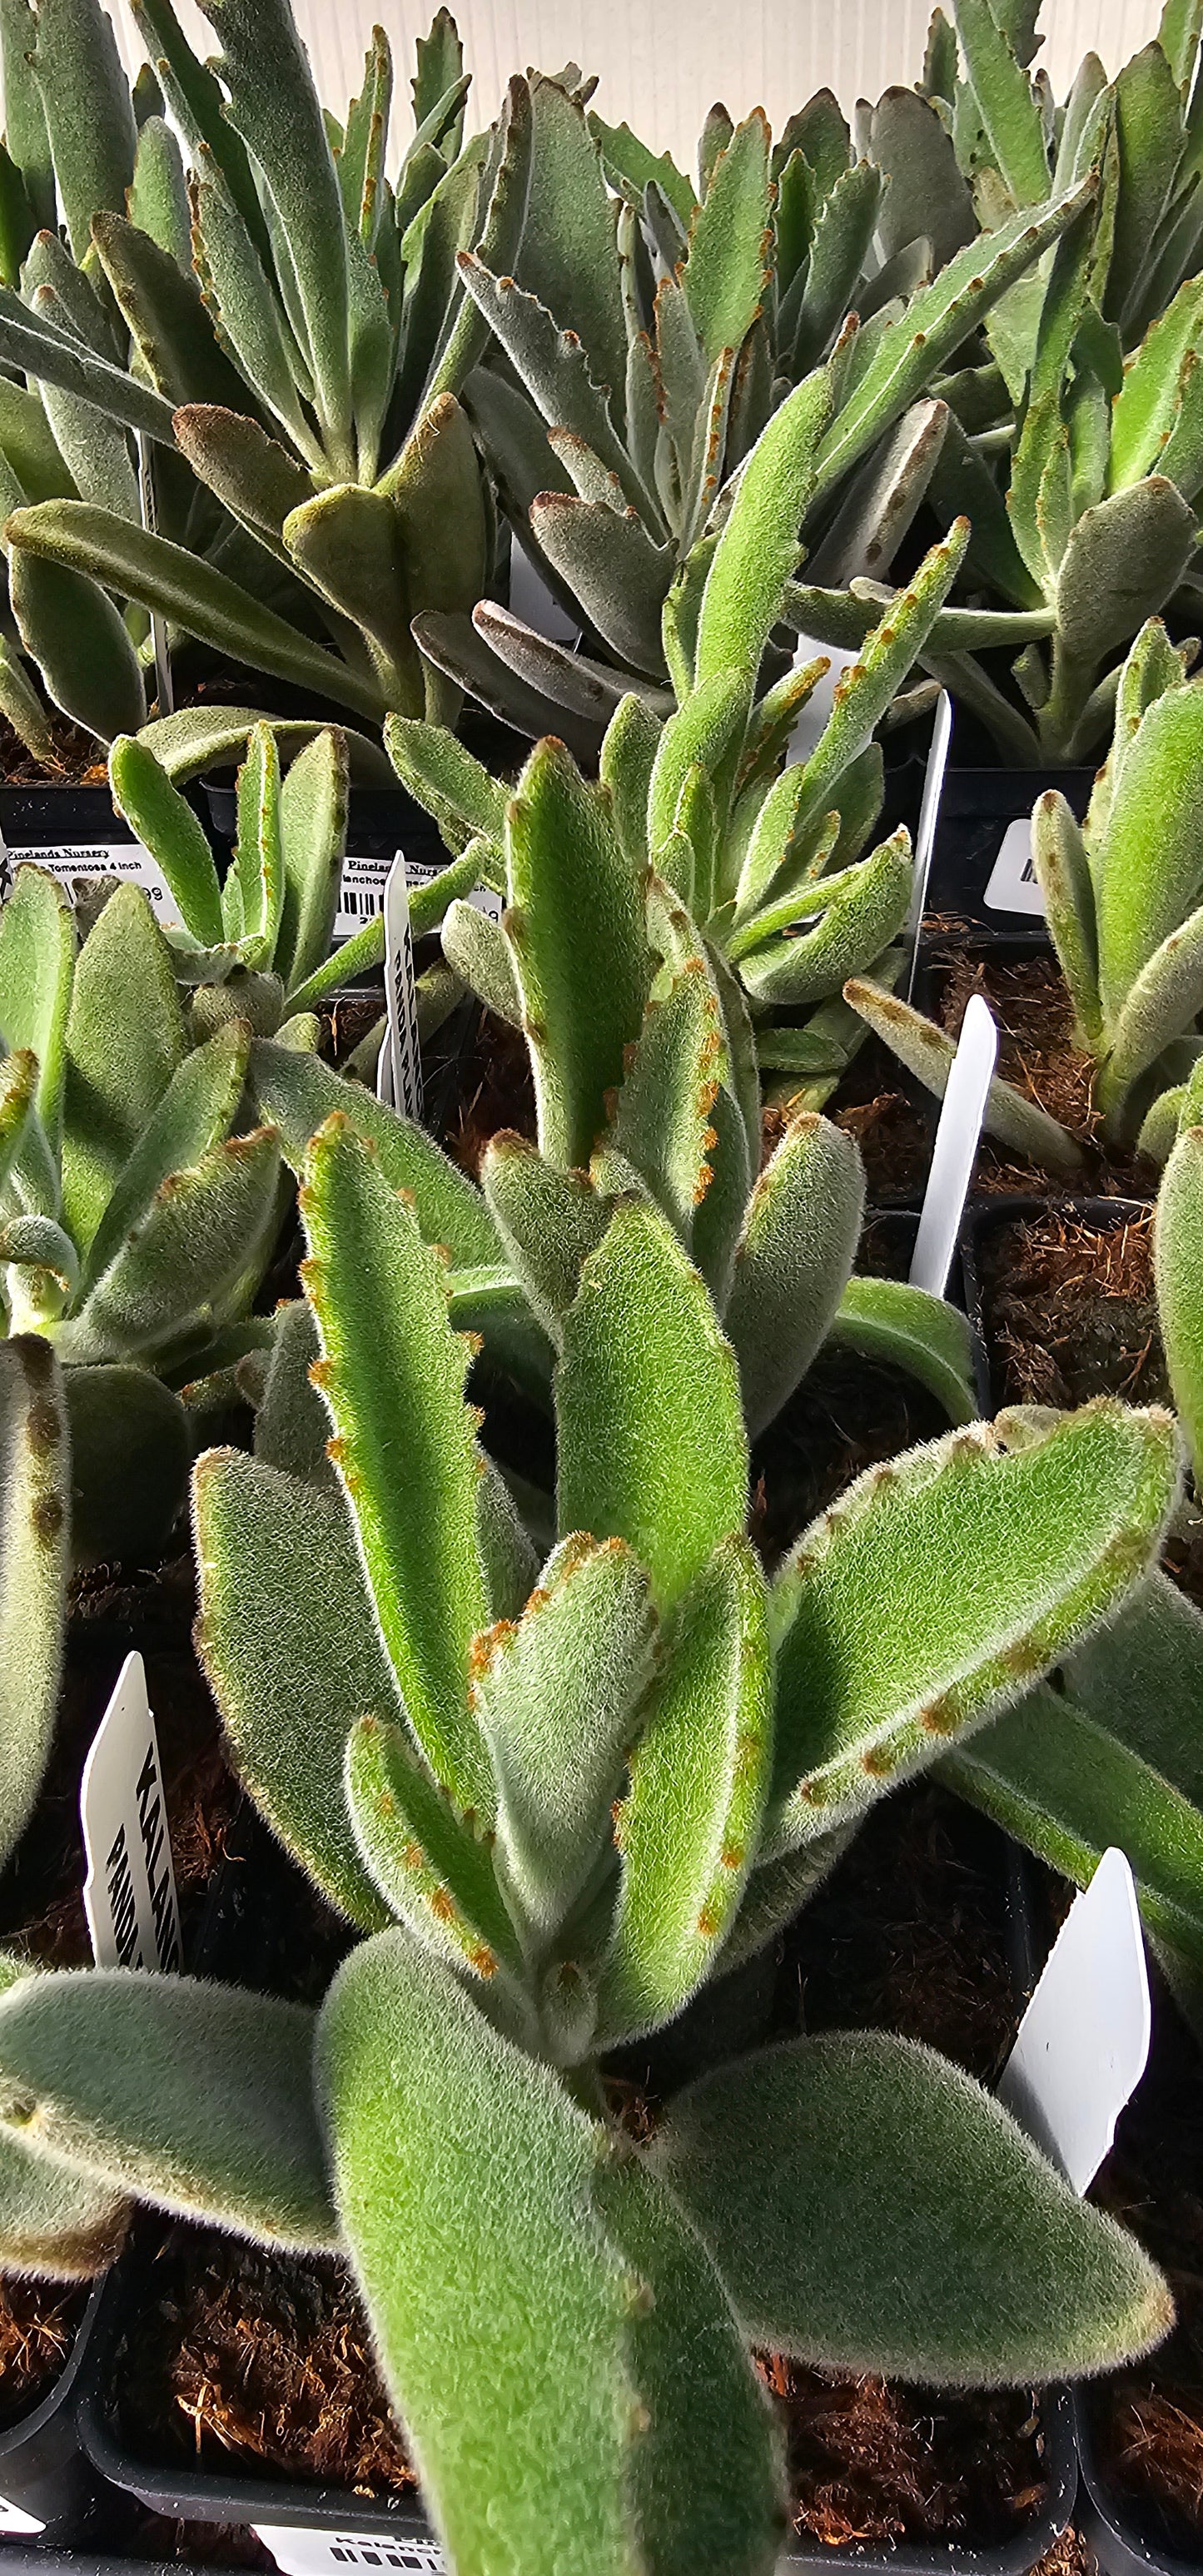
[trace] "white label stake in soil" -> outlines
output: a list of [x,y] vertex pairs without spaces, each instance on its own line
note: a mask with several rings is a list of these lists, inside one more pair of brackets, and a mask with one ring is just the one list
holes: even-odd
[[83,1893],[96,1964],[173,1971],[180,1965],[180,1926],[159,1752],[141,1655],[128,1655],[84,1766],[79,1804],[88,1866]]
[[998,2089],[999,2099],[1064,2173],[1076,2192],[1084,2194],[1111,2147],[1118,2118],[1143,2073],[1150,2045],[1151,2015],[1145,1952],[1133,1875],[1124,1852],[1112,1846],[1102,1855],[1088,1889],[1077,1896],[1055,1943],[1025,2015]]
[[968,1003],[940,1114],[932,1161],[909,1274],[911,1284],[943,1298],[976,1156],[997,1053],[997,1028],[985,998],[975,993]]
[[424,1111],[412,935],[404,854],[398,851],[390,870],[384,894],[386,1031],[378,1066],[377,1087],[380,1100],[419,1123]]
[[936,706],[931,744],[926,768],[916,838],[911,906],[904,936],[911,950],[906,999],[912,996],[918,958],[918,940],[926,903],[935,838],[952,731],[953,709],[949,691],[941,689]]

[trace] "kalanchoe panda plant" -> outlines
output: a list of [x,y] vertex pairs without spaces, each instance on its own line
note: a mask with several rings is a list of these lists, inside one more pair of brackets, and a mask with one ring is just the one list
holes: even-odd
[[[965,598],[983,621],[980,647],[966,630],[963,649],[935,637],[926,665],[985,726],[1005,759],[1028,765],[1072,763],[1092,757],[1108,726],[1120,652],[1143,620],[1173,600],[1192,619],[1203,594],[1194,571],[1196,502],[1203,485],[1203,295],[1198,276],[1203,235],[1199,190],[1203,127],[1193,89],[1200,34],[1196,13],[1170,2],[1159,35],[1109,85],[1097,57],[1088,54],[1064,108],[1055,108],[1045,76],[1028,77],[1037,38],[1032,11],[995,12],[986,0],[963,0],[954,31],[937,11],[925,78],[927,97],[908,112],[951,139],[984,226],[996,227],[1096,174],[1095,203],[991,310],[984,324],[988,363],[971,366],[946,390],[952,415],[925,491],[938,516],[967,512],[975,530],[964,574]],[[808,633],[853,647],[883,601],[879,582],[852,580],[853,596],[801,590],[792,611]],[[1034,620],[1018,655],[1004,655],[1006,617]],[[992,640],[984,624],[993,611],[1001,620]]]
[[457,2576],[689,2566],[770,2572],[786,2532],[779,2440],[747,2347],[766,2344],[830,2366],[897,2370],[934,2384],[1022,2382],[1095,2369],[1160,2337],[1172,2313],[1164,2283],[1129,2236],[1077,2198],[988,2095],[934,2052],[882,2033],[793,2040],[712,2070],[670,2103],[649,2148],[634,2144],[607,2108],[605,2052],[669,2023],[717,1968],[753,1954],[825,1872],[874,1798],[976,1726],[1123,1602],[1153,1554],[1178,1481],[1170,1419],[1102,1402],[1016,1452],[981,1424],[870,1473],[806,1534],[769,1587],[745,1535],[748,1459],[733,1359],[700,1277],[656,1209],[630,1195],[581,1264],[557,1370],[558,1537],[542,1573],[463,1392],[472,1351],[450,1325],[445,1269],[376,1156],[337,1118],[312,1140],[303,1193],[306,1304],[281,1327],[258,1421],[258,1454],[209,1452],[195,1475],[202,1649],[243,1775],[274,1827],[359,1934],[320,2011],[187,1979],[121,1971],[36,1974],[13,1984],[0,2006],[0,2202],[10,2262],[29,2269],[86,2269],[85,2194],[94,2239],[127,2194],[275,2245],[348,2254],[429,2507]]
[[[841,681],[826,728],[806,762],[787,762],[792,727],[826,666],[821,655],[758,698],[756,678],[798,554],[797,534],[830,411],[829,379],[821,370],[794,391],[772,417],[747,460],[717,544],[696,559],[687,583],[664,609],[677,706],[663,721],[637,693],[620,698],[601,742],[601,789],[567,784],[566,757],[547,749],[532,779],[563,773],[587,873],[586,840],[604,835],[611,871],[636,884],[651,870],[696,924],[693,948],[708,940],[720,975],[737,978],[759,1025],[759,1061],[809,1083],[808,1105],[821,1105],[861,1034],[838,996],[852,973],[897,974],[903,959],[890,948],[906,921],[912,898],[911,847],[904,829],[870,847],[883,796],[884,756],[873,735],[933,629],[970,537],[966,522],[930,554]],[[386,745],[405,786],[432,812],[457,860],[471,837],[489,882],[507,887],[512,918],[500,931],[457,902],[445,924],[444,949],[465,980],[507,1017],[530,1020],[513,973],[512,948],[523,936],[524,825],[501,852],[507,808],[506,792],[441,731],[427,725],[389,720]],[[566,932],[587,939],[577,901],[567,897]],[[813,1012],[809,1024],[782,1029],[771,1014]],[[581,1011],[598,1009],[584,984]]]
[[281,1162],[275,1132],[241,1117],[253,1033],[235,1019],[194,1045],[181,1006],[172,954],[142,890],[126,883],[112,892],[82,941],[66,893],[49,874],[23,865],[0,915],[0,1027],[7,1050],[0,1065],[0,1254],[6,1339],[0,1343],[3,1733],[0,1742],[0,1849],[7,1853],[26,1820],[44,1768],[56,1709],[68,1579],[73,1563],[154,1557],[162,1549],[183,1499],[193,1442],[177,1388],[256,1336],[246,1318],[279,1230]]
[[[554,82],[535,90],[536,146],[532,198],[559,210],[556,225],[528,224],[513,277],[503,275],[480,253],[460,256],[463,280],[509,363],[486,362],[463,389],[501,498],[521,542],[584,630],[588,656],[567,652],[484,600],[472,618],[422,617],[417,628],[424,649],[476,695],[533,734],[604,721],[631,688],[651,699],[677,678],[678,650],[742,466],[790,383],[774,373],[769,321],[774,305],[774,218],[795,262],[779,311],[793,321],[798,374],[824,358],[840,309],[853,208],[860,237],[881,192],[879,175],[862,162],[834,182],[812,251],[799,248],[814,171],[799,149],[775,181],[767,126],[759,113],[708,147],[706,187],[684,237],[661,182],[633,138],[598,127],[601,153],[578,103]],[[945,406],[919,400],[1001,295],[1056,239],[1094,189],[1090,177],[1073,192],[956,251],[945,269],[902,303],[892,294],[861,327],[853,314],[828,358],[829,405],[794,533],[822,543],[831,577],[887,564],[919,501],[943,434]],[[656,279],[630,197],[634,166],[647,161]],[[627,198],[615,228],[604,177],[608,169]],[[1012,618],[1004,630],[1019,644],[1039,628]]]
[[[1053,943],[1073,1002],[1078,1043],[1095,1061],[1094,1097],[1108,1138],[1164,1161],[1175,1133],[1200,1045],[1198,1026],[1203,996],[1203,683],[1188,677],[1194,646],[1172,647],[1160,620],[1148,620],[1127,656],[1119,679],[1110,752],[1097,778],[1084,824],[1079,826],[1061,792],[1049,789],[1037,800],[1032,819],[1032,851]],[[903,1003],[859,980],[847,987],[847,999],[922,1082],[942,1093],[952,1052],[952,1040]],[[996,1078],[985,1118],[988,1130],[1014,1149],[1059,1170],[1071,1170],[1082,1160],[1073,1139],[1032,1102]]]
[[[119,737],[110,750],[109,773],[114,803],[160,867],[181,919],[167,930],[178,980],[189,996],[190,1027],[199,1038],[229,1020],[246,1020],[257,1034],[305,1051],[319,1040],[314,1010],[337,988],[381,963],[384,952],[383,916],[378,913],[341,945],[333,945],[348,813],[348,749],[338,729],[256,722],[236,733],[227,721],[226,750],[246,746],[236,785],[237,839],[232,865],[220,883],[206,834],[151,744],[163,741],[175,720],[149,726],[140,737]],[[412,894],[409,917],[415,937],[438,927],[449,902],[476,882],[469,866],[450,867]],[[431,1035],[463,992],[460,981],[445,963],[426,969],[416,988],[420,1036]],[[172,738],[197,748],[195,729],[188,727]],[[302,744],[286,767],[280,759],[299,735]],[[362,1043],[366,1052],[379,1043],[380,1027]]]
[[[685,810],[709,868],[716,803],[699,768],[657,802],[672,727],[656,746],[619,716],[607,739],[606,776],[591,783],[554,739],[536,745],[512,797],[445,731],[397,723],[388,735],[399,763],[461,850],[454,873],[501,884],[508,900],[500,928],[460,897],[447,910],[443,944],[459,976],[525,1035],[536,1108],[536,1141],[501,1132],[487,1145],[478,1190],[426,1134],[346,1086],[314,1058],[268,1042],[253,1049],[250,1091],[298,1172],[314,1130],[338,1106],[378,1148],[393,1184],[410,1189],[425,1239],[448,1248],[453,1320],[482,1334],[486,1359],[545,1401],[580,1258],[602,1238],[615,1198],[637,1189],[657,1206],[704,1277],[737,1355],[748,1427],[758,1434],[785,1404],[829,1334],[894,1361],[926,1381],[955,1421],[974,1413],[968,1326],[954,1308],[901,1282],[852,1278],[864,1205],[864,1174],[854,1141],[805,1106],[797,1110],[762,1172],[760,1083],[754,1023],[712,917],[708,940],[678,886],[698,902],[693,842],[679,825],[660,843],[646,817]],[[907,903],[911,871],[900,845],[889,845],[832,883],[851,898],[843,932],[872,955]],[[820,817],[843,752],[858,751],[857,706],[890,688],[869,654],[817,753]],[[782,1038],[810,1048],[811,1079],[832,1081],[849,1013],[837,1002],[809,1028]],[[748,665],[720,676],[736,725],[747,717]],[[811,771],[786,772],[789,806],[777,799],[783,841]],[[841,818],[811,825],[801,845],[830,855]],[[858,795],[878,793],[873,746],[852,765]],[[814,910],[825,890],[818,875],[792,908]],[[887,914],[872,887],[885,859]],[[858,913],[854,880],[863,874],[870,900]],[[813,932],[793,943],[804,963]]]
[[[389,708],[455,718],[460,692],[423,664],[409,627],[417,611],[467,612],[487,585],[492,565],[491,507],[457,392],[489,336],[456,275],[456,252],[473,247],[505,268],[517,254],[530,180],[531,106],[528,84],[516,80],[496,126],[461,147],[466,78],[453,20],[442,9],[418,52],[414,129],[394,185],[384,174],[393,74],[387,38],[375,30],[361,90],[341,128],[324,118],[287,0],[206,0],[222,49],[214,67],[193,56],[168,0],[138,0],[135,15],[192,162],[190,185],[167,249],[152,233],[140,197],[75,228],[72,243],[128,326],[133,358],[89,346],[58,320],[0,291],[0,356],[56,401],[64,394],[85,404],[98,438],[136,432],[153,443],[185,515],[168,536],[143,527],[98,490],[29,492],[30,509],[13,509],[6,538],[14,566],[41,565],[46,583],[82,575],[137,602],[220,655],[374,722]],[[124,713],[104,731],[136,730],[141,716]],[[38,22],[72,16],[58,1]],[[112,102],[97,103],[102,133]]]
[[1159,1322],[1172,1393],[1186,1438],[1197,1491],[1203,1491],[1203,1187],[1201,1181],[1203,1142],[1203,1066],[1198,1063],[1182,1091],[1164,1095],[1158,1112],[1176,1110],[1178,1131],[1162,1175],[1154,1222],[1154,1266]]

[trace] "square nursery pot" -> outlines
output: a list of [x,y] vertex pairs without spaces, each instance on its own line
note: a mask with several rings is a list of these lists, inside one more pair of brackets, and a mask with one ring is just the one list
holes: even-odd
[[70,2544],[79,2538],[95,2501],[99,2484],[92,2462],[81,2445],[76,2418],[78,2393],[103,2295],[103,2283],[91,2291],[62,2369],[46,2394],[25,2413],[0,2432],[0,2539],[6,2544],[0,2552],[0,2564],[8,2565],[15,2540],[23,2538],[31,2550],[37,2545],[37,2565],[46,2564],[42,2542]]
[[[414,2495],[381,2496],[238,2464],[193,2465],[183,2451],[170,2459],[151,2433],[131,2430],[121,2410],[130,2370],[128,2339],[148,2301],[158,2300],[170,2333],[174,2283],[156,2277],[156,2255],[166,2242],[159,2221],[146,2219],[104,2288],[79,2408],[80,2432],[88,2453],[106,2479],[160,2517],[267,2532],[280,2564],[300,2576],[324,2576],[324,2570],[374,2568],[437,2576],[445,2564]],[[1069,2403],[1063,2390],[1038,2397],[1038,2429],[1024,2426],[1040,2476],[1039,2498],[1019,2527],[993,2546],[976,2548],[965,2541],[824,2546],[815,2536],[797,2537],[779,2563],[784,2572],[844,2567],[884,2576],[1020,2576],[1043,2557],[1067,2525],[1074,2500],[1076,2468]],[[307,1946],[298,1934],[299,1879],[255,1818],[248,1814],[232,1838],[230,1857],[215,1886],[200,1967],[273,1988],[292,1984],[302,1951],[319,1959],[318,1992],[327,1970],[320,1925]],[[997,1937],[1001,1986],[1021,2001],[1030,1983],[1030,1942],[1016,1857],[996,1830],[949,1799],[945,1803],[973,1836]],[[748,2022],[741,2037],[724,2030],[718,2047],[748,2045]],[[749,2019],[760,2028],[760,1998],[748,1995]],[[795,1966],[786,1960],[781,1975],[791,1984]]]
[[[1089,1309],[1062,1308],[1062,1320],[1070,1336],[1073,1367],[1081,1371],[1081,1381],[1062,1391],[1009,1383],[1005,1355],[991,1312],[990,1293],[992,1243],[1002,1229],[1016,1225],[1047,1226],[1072,1236],[1076,1228],[1101,1238],[1137,1233],[1147,1241],[1153,1207],[1148,1199],[1001,1193],[969,1204],[961,1233],[961,1261],[965,1300],[980,1356],[979,1400],[984,1414],[992,1415],[1004,1406],[1026,1400],[1076,1404],[1102,1392],[1122,1395],[1134,1403],[1167,1400],[1159,1363],[1154,1291],[1147,1261],[1142,1259],[1128,1280],[1117,1274],[1099,1285],[1097,1307],[1104,1324],[1097,1342],[1091,1332]],[[1082,1283],[1082,1256],[1068,1262],[1067,1297]],[[1121,1260],[1127,1245],[1115,1247]]]
[[1035,801],[1048,788],[1059,788],[1080,820],[1085,814],[1095,774],[1094,769],[977,769],[948,766],[937,821],[927,893],[926,914],[957,919],[998,940],[1031,937],[1043,924],[1043,904],[1031,867],[1027,827]]

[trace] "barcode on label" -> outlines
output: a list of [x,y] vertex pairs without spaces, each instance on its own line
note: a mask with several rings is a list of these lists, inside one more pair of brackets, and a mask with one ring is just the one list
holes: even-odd
[[[344,942],[368,921],[382,913],[385,888],[392,860],[348,854],[343,864],[338,906],[333,933],[335,944]],[[503,906],[502,897],[487,886],[477,885],[469,900],[496,923],[500,921]],[[442,873],[445,864],[406,859],[406,873],[409,886],[427,885]]]
[[1007,826],[985,889],[983,901],[989,910],[1018,913],[1037,918],[1044,917],[1044,899],[1034,871],[1029,821],[1018,817]]
[[347,2568],[372,2568],[402,2572],[402,2576],[445,2576],[446,2560],[437,2543],[419,2535],[390,2537],[282,2526],[258,2526],[255,2534],[271,2552],[284,2576],[330,2576],[330,2571]]

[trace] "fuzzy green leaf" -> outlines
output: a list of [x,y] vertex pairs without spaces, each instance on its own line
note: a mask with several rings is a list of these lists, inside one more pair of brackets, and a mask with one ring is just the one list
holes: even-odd
[[697,685],[733,668],[756,672],[770,630],[781,614],[785,588],[798,565],[800,524],[813,492],[818,445],[830,416],[831,398],[827,376],[821,370],[798,385],[775,412],[744,466],[736,496],[706,578],[698,626],[695,677]]
[[433,1772],[461,1806],[490,1818],[493,1792],[488,1762],[466,1699],[471,1637],[488,1622],[488,1606],[476,1535],[477,1452],[463,1391],[472,1350],[449,1325],[445,1271],[376,1157],[342,1117],[328,1121],[309,1146],[300,1201],[310,1252],[302,1277],[323,1341],[319,1381],[337,1433],[333,1454],[347,1492],[378,1620],[410,1723]]
[[599,2009],[602,2040],[635,2037],[671,2020],[714,1967],[724,1937],[734,1920],[757,1846],[772,1764],[772,1690],[763,1575],[746,1538],[730,1536],[681,1598],[665,1638],[663,1657],[649,1693],[642,1734],[631,1759],[630,1786],[614,1826],[623,1869],[614,1927],[600,1976]]
[[[1179,1477],[1172,1419],[1162,1412],[1138,1413],[1102,1398],[1063,1421],[1038,1444],[1006,1452],[992,1426],[968,1426],[865,1475],[800,1541],[778,1577],[771,1600],[777,1675],[776,1845],[781,1848],[862,1809],[907,1772],[929,1763],[948,1741],[1001,1710],[1119,1605],[1155,1557]],[[956,1566],[974,1565],[972,1588],[958,1581]]]
[[[754,917],[740,943],[740,973],[751,995],[761,1004],[799,1005],[820,1000],[840,990],[848,977],[862,975],[881,955],[907,919],[913,878],[910,838],[904,826],[898,832],[838,878],[819,879]],[[743,954],[743,946],[756,936],[760,943]],[[791,926],[789,935],[779,935],[783,920]]]
[[230,1450],[205,1452],[195,1471],[193,1510],[200,1597],[197,1646],[226,1730],[239,1776],[281,1840],[335,1906],[364,1930],[378,1930],[387,1916],[354,1842],[343,1791],[344,1752],[352,1724],[367,1711],[390,1721],[402,1715],[394,1677],[381,1643],[344,1500],[336,1493]]
[[185,1056],[160,1099],[119,1174],[89,1248],[82,1284],[85,1297],[146,1219],[163,1184],[173,1176],[200,1164],[228,1135],[240,1103],[251,1043],[249,1029],[237,1020]]
[[622,1542],[612,1539],[599,1546],[575,1533],[556,1547],[517,1627],[505,1622],[479,1642],[473,1685],[474,1706],[490,1750],[498,1785],[496,1858],[503,1885],[542,1939],[554,1932],[581,1890],[609,1837],[611,1814],[635,1726],[635,1712],[651,1669],[656,1633],[646,1575]]
[[1049,195],[1050,178],[1040,108],[1027,76],[1013,53],[989,0],[955,0],[955,26],[965,60],[967,77],[997,165],[1017,207],[1036,206]]
[[[53,501],[13,514],[5,531],[12,549],[85,574],[175,623],[220,654],[276,675],[323,701],[332,701],[376,722],[383,708],[379,687],[300,632],[227,575],[182,547],[84,502]],[[112,729],[137,731],[142,718],[136,713]]]
[[607,192],[600,153],[582,106],[554,81],[538,77],[533,83],[534,133],[530,193],[515,272],[520,285],[565,324],[570,322],[579,335],[594,382],[608,391],[617,415],[624,387],[627,347],[614,234],[614,211]]
[[105,743],[124,730],[137,729],[145,721],[146,703],[140,665],[129,632],[117,607],[99,581],[82,576],[53,561],[40,559],[15,542],[9,560],[9,599],[23,647],[38,669],[47,694],[66,716]]
[[[936,1098],[943,1098],[955,1051],[955,1039],[891,992],[863,978],[854,978],[844,987],[844,999]],[[1037,1104],[997,1076],[991,1080],[984,1122],[985,1130],[1015,1151],[1054,1172],[1074,1175],[1082,1169],[1083,1156],[1070,1133]]]
[[[318,2039],[319,2094],[332,2144],[337,2201],[382,2360],[442,2541],[464,2576],[501,2562],[531,2576],[623,2576],[637,2558],[653,2576],[769,2576],[782,2536],[773,2426],[737,2346],[717,2277],[672,2206],[635,2164],[615,2163],[605,2132],[575,2106],[551,2071],[521,2053],[485,2021],[451,1971],[397,1932],[355,1952],[332,1988]],[[514,2476],[514,2425],[525,2426],[521,2476]]]
[[1159,1320],[1173,1397],[1195,1465],[1203,1458],[1203,1128],[1191,1126],[1180,1135],[1166,1165],[1157,1202],[1154,1241],[1154,1256]]
[[49,1972],[17,1983],[0,2004],[0,2114],[19,2139],[36,2133],[39,2149],[170,2210],[283,2249],[332,2250],[338,2243],[310,2083],[315,2016],[301,2005],[177,1975],[98,1970]]
[[7,1859],[25,1826],[37,1796],[49,1754],[57,1706],[65,1630],[66,1588],[70,1556],[70,1454],[62,1379],[50,1345],[36,1336],[12,1336],[0,1345],[0,1855]]
[[561,1340],[563,1318],[578,1292],[582,1262],[599,1244],[609,1219],[605,1201],[578,1173],[563,1170],[544,1158],[528,1140],[503,1130],[491,1139],[481,1168],[485,1197],[505,1250],[539,1320],[558,1348]]
[[848,1280],[829,1330],[829,1340],[890,1367],[902,1370],[934,1393],[954,1425],[972,1420],[978,1411],[975,1392],[973,1335],[967,1319],[954,1305],[903,1282],[868,1276]]
[[80,1252],[87,1251],[118,1177],[183,1056],[186,1043],[171,954],[144,892],[128,883],[113,892],[78,955],[66,1031],[63,1157],[63,1204],[69,1228]]
[[716,2255],[748,2338],[825,2370],[893,2373],[939,2386],[1021,2384],[1107,2368],[1159,2341],[1172,2319],[1172,2301],[1162,2277],[1132,2236],[1077,2196],[996,2102],[960,2068],[912,2040],[869,2032],[825,2034],[759,2052],[703,2078],[674,2098],[653,2159]]
[[226,937],[219,884],[208,840],[189,803],[174,787],[154,755],[138,738],[122,734],[112,745],[108,770],[115,807],[155,858],[178,905],[185,927],[199,944],[218,947]]
[[720,1331],[707,1291],[663,1218],[646,1202],[632,1201],[618,1206],[603,1241],[585,1263],[577,1296],[565,1318],[558,1388],[560,1529],[626,1539],[650,1572],[659,1607],[670,1610],[727,1534],[744,1526],[748,1458],[734,1355]]
[[9,1051],[27,1050],[37,1059],[36,1103],[45,1134],[56,1152],[61,1132],[67,1030],[76,953],[75,921],[69,898],[57,879],[25,862],[15,870],[12,890],[0,913],[0,1032]]
[[713,364],[724,350],[739,351],[760,309],[765,292],[770,229],[769,129],[762,110],[755,110],[736,130],[714,166],[704,199],[692,217],[688,254],[680,281],[706,357]]
[[74,257],[82,263],[89,249],[91,217],[98,208],[124,209],[126,191],[133,181],[136,134],[129,88],[110,19],[97,0],[41,0],[34,23],[33,72],[41,95],[60,201]]
[[281,1148],[294,1173],[301,1175],[309,1141],[334,1113],[340,1110],[379,1156],[382,1174],[394,1190],[410,1193],[424,1238],[447,1246],[454,1271],[504,1265],[505,1252],[480,1193],[424,1130],[375,1101],[362,1085],[351,1085],[312,1055],[300,1055],[271,1041],[257,1041],[252,1049],[250,1077],[258,1113],[280,1131]]
[[416,1936],[459,1969],[490,1983],[500,1970],[520,1979],[523,1963],[514,1929],[499,1889],[489,1844],[477,1838],[421,1763],[401,1729],[364,1716],[353,1726],[347,1744],[346,1795],[358,1849],[392,1916],[403,1921]]
[[859,1238],[864,1202],[864,1172],[854,1143],[827,1121],[804,1112],[792,1120],[754,1188],[746,1214],[725,1321],[739,1366],[745,1415],[752,1438],[771,1421],[804,1376],[830,1328],[846,1286]]
[[585,1168],[605,1118],[606,1093],[622,1080],[624,1047],[639,1035],[651,966],[639,886],[616,840],[608,795],[585,783],[561,745],[551,739],[535,747],[506,815],[510,902],[506,925],[514,952],[534,1070],[541,1148],[548,1157],[571,1168]]
[[[159,1183],[141,1221],[121,1238],[80,1308],[58,1331],[62,1355],[74,1363],[108,1361],[143,1353],[152,1357],[188,1331],[204,1325],[259,1257],[266,1256],[277,1221],[278,1138],[271,1128],[225,1138],[189,1168],[172,1171]],[[167,1132],[158,1128],[135,1177],[138,1184],[149,1174]],[[225,1080],[227,1067],[218,1063],[219,1083]]]

